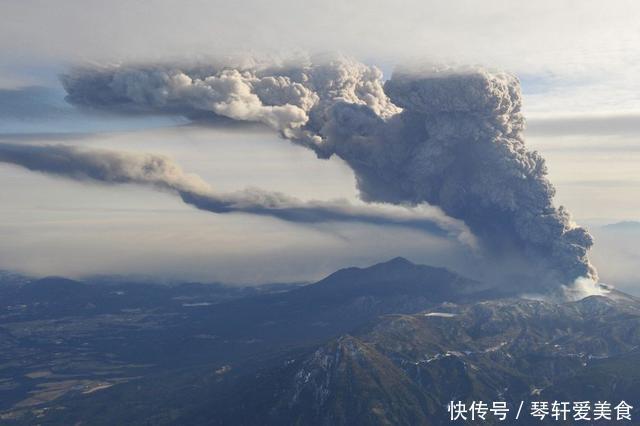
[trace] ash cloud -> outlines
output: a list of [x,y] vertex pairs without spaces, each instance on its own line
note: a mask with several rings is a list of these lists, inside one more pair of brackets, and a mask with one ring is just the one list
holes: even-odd
[[275,192],[269,192],[258,189],[249,189],[232,193],[216,193],[211,186],[196,175],[186,173],[168,157],[150,154],[135,154],[111,150],[82,148],[69,145],[33,145],[0,143],[0,163],[14,164],[30,170],[80,181],[89,181],[112,185],[123,184],[141,185],[177,194],[184,202],[201,210],[217,213],[243,213],[274,217],[289,222],[311,224],[334,222],[355,222],[377,225],[403,226],[441,237],[453,236],[469,246],[474,244],[473,236],[463,224],[444,215],[436,209],[426,206],[407,209],[395,206],[373,205],[354,205],[346,201],[303,201]]
[[545,273],[543,286],[573,283],[579,276],[597,281],[597,275],[586,255],[593,242],[589,233],[572,222],[566,209],[553,205],[554,188],[547,178],[544,160],[537,152],[527,150],[522,134],[525,124],[521,109],[521,94],[518,80],[510,74],[479,69],[407,69],[396,71],[385,84],[379,70],[344,57],[331,60],[268,64],[254,63],[221,66],[139,65],[76,69],[62,78],[70,103],[119,111],[136,110],[155,113],[176,112],[189,116],[222,116],[237,120],[261,122],[276,130],[285,138],[314,150],[320,158],[341,157],[354,171],[363,201],[407,205],[429,204],[441,208],[448,216],[463,221],[479,239],[488,254],[497,258],[516,256],[531,265],[533,275]]

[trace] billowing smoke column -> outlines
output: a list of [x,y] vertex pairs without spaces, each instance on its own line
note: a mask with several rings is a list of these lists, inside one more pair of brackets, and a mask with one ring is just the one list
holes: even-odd
[[[360,186],[366,199],[380,201],[408,201],[415,203],[424,201],[439,206],[449,215],[463,220],[492,252],[504,255],[512,252],[521,253],[535,265],[555,271],[555,279],[561,282],[572,282],[578,277],[596,278],[595,269],[588,263],[587,252],[593,242],[586,230],[573,224],[566,211],[553,205],[554,188],[547,178],[544,160],[538,153],[527,151],[522,134],[524,129],[519,84],[516,78],[504,73],[491,73],[481,70],[460,70],[454,73],[445,70],[435,73],[397,72],[384,88],[394,104],[403,108],[403,112],[388,120],[383,127],[392,128],[392,138],[385,138],[386,145],[398,140],[402,148],[395,147],[393,156],[386,156],[382,170],[396,170],[398,174],[391,179],[385,178],[378,166],[353,167],[359,169]],[[351,158],[349,154],[339,154],[346,159]]]
[[440,237],[452,236],[467,244],[473,244],[473,238],[464,224],[447,217],[437,210],[424,207],[413,209],[405,209],[394,206],[369,205],[359,206],[340,200],[328,202],[312,201],[303,201],[278,193],[252,189],[227,194],[217,193],[198,176],[184,173],[181,168],[167,157],[149,154],[134,154],[109,150],[80,148],[67,145],[32,145],[0,143],[0,163],[10,163],[35,171],[81,181],[92,181],[110,185],[123,184],[137,184],[175,193],[186,203],[199,209],[216,213],[230,213],[237,212],[268,216],[296,223],[356,222],[380,225],[392,225],[412,228]]
[[147,112],[177,112],[191,117],[222,116],[237,120],[261,122],[274,129],[286,138],[312,149],[323,159],[336,154],[348,163],[355,172],[362,199],[366,201],[410,205],[426,202],[440,207],[447,215],[465,222],[489,252],[497,257],[514,256],[527,259],[535,270],[549,273],[548,283],[559,284],[572,283],[577,277],[598,278],[586,256],[593,240],[586,230],[573,224],[566,211],[553,205],[554,189],[547,179],[544,161],[538,153],[527,151],[522,135],[524,125],[519,84],[514,76],[479,69],[412,71],[397,71],[385,85],[379,70],[348,59],[341,58],[317,63],[265,65],[253,63],[229,67],[215,66],[184,67],[176,66],[122,66],[74,70],[62,79],[72,103],[96,107]]

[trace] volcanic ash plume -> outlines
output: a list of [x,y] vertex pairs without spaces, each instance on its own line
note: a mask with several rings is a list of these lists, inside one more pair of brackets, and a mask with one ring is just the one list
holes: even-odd
[[366,205],[358,206],[342,200],[330,201],[303,201],[275,192],[269,192],[257,189],[249,189],[232,193],[218,193],[198,176],[186,173],[168,157],[150,154],[135,154],[110,150],[81,148],[68,145],[33,145],[0,143],[0,162],[14,164],[30,170],[80,181],[91,181],[109,185],[130,184],[145,186],[177,194],[184,202],[201,210],[217,213],[246,213],[273,217],[291,222],[309,224],[333,222],[356,222],[379,225],[408,227],[441,237],[452,236],[467,244],[473,244],[474,239],[465,225],[444,215],[439,210],[426,206],[410,209],[394,206]]
[[[409,184],[408,192],[414,197],[413,202],[425,201],[439,206],[449,215],[463,220],[494,252],[505,253],[515,249],[542,268],[551,267],[560,282],[571,283],[578,277],[596,278],[595,269],[588,263],[587,252],[593,242],[586,229],[573,225],[566,210],[553,206],[554,188],[547,179],[544,160],[538,153],[527,151],[522,135],[524,120],[521,113],[521,99],[518,81],[512,75],[475,70],[454,73],[444,72],[430,74],[398,73],[385,87],[392,101],[403,108],[400,119],[408,123],[420,123],[423,127],[415,130],[413,142],[404,138],[406,172],[397,183],[400,187]],[[371,199],[380,199],[373,193]]]
[[514,76],[479,69],[411,71],[397,71],[385,85],[378,70],[347,58],[316,63],[306,62],[298,64],[182,67],[177,65],[124,66],[76,70],[62,78],[70,100],[76,104],[120,110],[134,109],[149,112],[177,112],[189,116],[217,115],[237,120],[262,122],[294,142],[312,149],[323,159],[336,154],[348,163],[355,172],[362,200],[413,206],[424,202],[440,207],[448,216],[464,221],[491,255],[497,258],[515,257],[526,260],[536,275],[544,270],[546,284],[568,284],[580,277],[598,279],[586,256],[593,240],[586,230],[573,224],[566,211],[553,205],[554,190],[547,178],[544,161],[538,153],[527,150],[522,135],[524,127],[519,84]]

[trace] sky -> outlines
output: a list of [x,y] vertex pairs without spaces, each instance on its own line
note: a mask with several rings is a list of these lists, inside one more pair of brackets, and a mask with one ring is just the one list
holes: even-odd
[[[640,59],[640,4],[630,1],[484,1],[397,1],[234,1],[63,1],[0,1],[0,143],[60,143],[167,155],[220,190],[231,191],[253,186],[278,191],[306,200],[357,199],[354,172],[337,157],[318,162],[313,153],[290,143],[259,126],[199,126],[180,116],[125,116],[80,110],[66,103],[58,75],[76,64],[200,60],[238,54],[298,55],[302,52],[340,52],[380,68],[388,79],[396,66],[408,63],[477,64],[514,73],[521,81],[528,127],[525,134],[528,147],[539,151],[546,158],[550,177],[557,190],[556,203],[567,206],[575,221],[588,227],[597,239],[591,254],[603,281],[640,293],[640,251],[635,249],[640,241]],[[58,274],[79,277],[91,274],[117,273],[240,283],[312,280],[343,266],[361,266],[401,255],[418,262],[446,266],[472,275],[474,262],[456,242],[396,227],[348,224],[300,225],[245,214],[211,215],[182,204],[170,195],[133,186],[113,187],[66,181],[0,163],[0,267],[38,275]],[[621,228],[609,225],[631,221]]]

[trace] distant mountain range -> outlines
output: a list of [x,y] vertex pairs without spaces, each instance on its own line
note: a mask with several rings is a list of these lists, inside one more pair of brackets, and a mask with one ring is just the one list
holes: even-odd
[[640,231],[640,222],[638,221],[623,221],[610,224],[609,224],[602,226],[607,229],[614,230],[636,230]]
[[[623,400],[640,408],[640,300],[617,291],[565,304],[519,299],[444,269],[414,264],[401,257],[366,268],[345,268],[312,285],[255,290],[188,284],[172,286],[136,285],[91,285],[59,278],[22,282],[1,286],[0,345],[0,420],[9,424],[41,424],[320,425],[451,425],[446,407],[451,400],[505,401],[511,406],[530,400]],[[525,418],[516,424],[546,424],[534,418]]]

